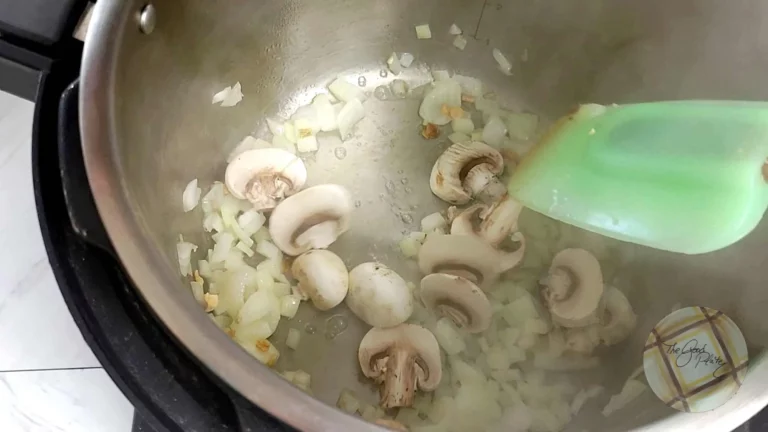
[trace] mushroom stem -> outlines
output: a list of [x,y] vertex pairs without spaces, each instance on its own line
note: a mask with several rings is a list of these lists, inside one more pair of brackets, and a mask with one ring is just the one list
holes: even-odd
[[567,269],[560,267],[553,269],[547,277],[545,285],[548,286],[549,294],[550,298],[555,301],[562,301],[569,297],[573,283],[573,278],[571,274]]
[[499,251],[500,258],[499,263],[499,272],[504,272],[513,268],[520,264],[524,257],[526,246],[525,239],[522,233],[517,233],[512,237],[520,243],[519,247],[513,252]]
[[458,328],[463,328],[467,327],[470,323],[469,317],[459,308],[453,305],[447,304],[442,304],[436,307],[437,314],[444,316],[448,318],[456,324]]
[[497,246],[507,238],[511,232],[516,231],[518,218],[522,209],[522,205],[507,195],[500,200],[493,204],[484,216],[480,229],[485,239],[493,245]]
[[417,378],[416,363],[416,357],[412,351],[395,349],[389,355],[386,365],[386,370],[384,378],[384,383],[380,391],[381,398],[380,405],[385,408],[404,407],[412,406],[414,398]]
[[295,244],[300,247],[307,247],[311,249],[324,249],[326,248],[335,241],[339,234],[338,222],[334,220],[335,221],[327,221],[319,223],[310,227],[296,237]]
[[266,174],[254,177],[247,185],[246,188],[245,196],[253,205],[256,210],[273,209],[276,205],[278,200],[282,199],[290,189],[290,185],[273,174]]

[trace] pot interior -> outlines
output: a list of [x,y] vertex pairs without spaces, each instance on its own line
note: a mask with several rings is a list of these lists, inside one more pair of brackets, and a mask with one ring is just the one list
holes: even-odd
[[[738,6],[713,0],[670,2],[658,0],[639,2],[528,0],[421,0],[230,2],[156,0],[157,26],[151,35],[142,35],[132,20],[126,20],[113,74],[114,163],[133,212],[166,273],[178,275],[175,245],[180,234],[204,250],[213,245],[203,231],[200,209],[183,214],[180,194],[189,180],[198,178],[204,194],[213,181],[223,180],[227,154],[247,135],[269,139],[266,116],[287,118],[340,75],[372,95],[375,88],[400,77],[412,88],[430,82],[430,70],[443,69],[481,79],[507,109],[536,113],[543,127],[580,103],[621,103],[681,99],[766,100],[768,93],[764,80],[768,67],[761,5]],[[768,342],[768,322],[762,317],[768,304],[764,245],[768,237],[766,222],[739,243],[715,253],[693,256],[666,253],[602,238],[558,223],[526,210],[521,216],[521,230],[532,232],[523,271],[544,273],[558,246],[556,236],[570,235],[569,245],[588,249],[600,259],[608,281],[626,293],[639,318],[631,339],[599,352],[603,366],[595,371],[572,375],[575,383],[595,382],[605,386],[609,394],[617,393],[631,372],[642,364],[642,347],[653,325],[678,306],[705,306],[723,311],[739,325],[749,345],[753,368],[768,368],[757,358]],[[347,187],[356,202],[351,229],[329,248],[343,258],[348,268],[373,260],[386,264],[415,284],[421,277],[414,261],[404,259],[396,246],[406,232],[417,231],[422,217],[448,206],[429,191],[429,176],[433,163],[449,143],[444,137],[428,142],[420,137],[419,98],[383,102],[372,96],[365,104],[366,115],[348,141],[325,139],[316,153],[302,155],[308,169],[308,185],[334,183]],[[312,374],[314,396],[333,406],[341,389],[351,389],[367,403],[377,403],[376,389],[361,376],[356,355],[358,343],[369,328],[343,306],[321,313],[305,303],[295,319],[282,322],[273,339],[282,353],[277,370],[304,369]],[[677,414],[648,391],[621,412],[605,419],[593,403],[571,422],[568,430],[628,430]],[[211,106],[211,95],[239,80],[245,97],[235,108]],[[388,72],[384,62],[393,51],[413,53],[417,61],[396,78]],[[325,335],[326,320],[338,314],[348,321],[348,329],[331,340]],[[490,52],[497,47],[513,62],[513,76],[501,74]],[[463,29],[469,43],[463,52],[454,48],[448,29],[453,22]],[[289,328],[302,330],[302,342],[295,352],[282,346]],[[434,37],[417,41],[413,26],[429,22]],[[156,287],[188,296],[188,283],[177,276],[178,286]],[[753,394],[765,404],[765,394]],[[720,408],[737,411],[741,405]]]

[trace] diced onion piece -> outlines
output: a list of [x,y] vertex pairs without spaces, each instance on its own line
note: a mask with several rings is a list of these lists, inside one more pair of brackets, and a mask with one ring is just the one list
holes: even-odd
[[453,144],[470,141],[470,136],[464,133],[456,132],[454,132],[448,136],[448,138]]
[[256,252],[271,260],[277,260],[282,259],[282,254],[278,248],[272,243],[268,241],[259,241],[256,248]]
[[462,51],[466,48],[467,43],[467,39],[463,36],[462,35],[458,35],[454,38],[453,45],[453,46]]
[[359,87],[345,81],[341,78],[337,78],[328,87],[329,91],[339,100],[345,102],[349,102],[352,100],[356,99],[360,102],[364,102],[366,98],[365,94]]
[[242,253],[239,249],[234,248],[230,250],[230,251],[227,257],[224,262],[224,266],[226,270],[232,270],[237,269],[245,265]]
[[211,277],[213,275],[212,270],[210,264],[207,260],[198,260],[198,271],[201,276],[207,278]]
[[297,370],[294,375],[293,382],[295,384],[301,388],[309,391],[311,384],[311,375],[303,370]]
[[273,291],[275,282],[270,272],[266,269],[257,267],[257,269],[254,277],[259,290]]
[[272,147],[279,148],[285,150],[293,154],[296,154],[296,148],[295,144],[289,141],[285,136],[281,135],[274,135],[272,141]]
[[440,346],[445,350],[448,355],[454,355],[458,354],[466,349],[466,345],[461,335],[455,327],[452,321],[447,318],[441,318],[437,323],[435,329],[435,336]]
[[219,209],[223,201],[224,195],[224,184],[219,182],[215,182],[207,194],[203,196],[201,206],[204,212],[208,213]]
[[[456,74],[452,79],[459,83],[462,89],[462,93],[473,97],[477,100],[482,100],[483,93],[484,87],[483,83],[478,79],[473,77]],[[480,110],[481,108],[476,105],[476,108]]]
[[177,245],[177,253],[180,272],[182,276],[192,275],[191,260],[191,256],[192,252],[196,251],[198,247],[193,244],[188,242],[180,241]]
[[279,298],[281,298],[290,294],[291,294],[291,285],[287,283],[275,282],[272,286],[272,290],[273,294]]
[[258,360],[264,364],[270,367],[274,366],[279,358],[280,354],[278,350],[266,339],[262,339],[255,342],[256,343],[238,341],[239,344],[248,352]]
[[286,346],[294,350],[296,350],[299,344],[301,335],[300,331],[296,329],[292,328],[288,330],[288,334],[286,338]]
[[298,141],[298,134],[297,130],[295,126],[292,122],[286,122],[284,125],[284,131],[283,136],[290,142],[294,144]]
[[412,64],[415,59],[413,55],[409,53],[403,53],[400,57],[400,62],[401,66],[405,68],[409,68]]
[[453,131],[457,133],[461,133],[467,135],[471,134],[474,130],[474,125],[473,121],[469,118],[460,118],[454,119],[451,123]]
[[274,119],[270,118],[266,118],[266,120],[267,126],[271,133],[276,136],[279,135],[283,135],[284,131],[284,123]]
[[254,234],[262,228],[266,222],[266,217],[260,212],[254,209],[250,209],[242,214],[237,218],[237,222],[241,229],[250,235]]
[[524,324],[524,330],[527,332],[537,334],[546,334],[550,331],[550,326],[543,320],[539,318],[535,318],[533,319],[528,319]]
[[280,302],[269,290],[257,290],[247,299],[237,315],[237,322],[242,323],[248,323],[262,320],[266,321],[273,320],[276,315],[279,320],[280,312]]
[[454,35],[458,35],[462,34],[462,30],[454,23],[450,26],[449,30],[449,34]]
[[188,183],[183,192],[182,196],[182,200],[183,208],[184,212],[188,212],[195,208],[200,200],[201,190],[198,186],[198,180],[194,179]]
[[461,106],[461,87],[458,82],[449,79],[434,82],[434,87],[427,92],[419,108],[419,115],[425,122],[437,125],[444,125],[452,121],[451,117],[444,112],[443,106],[453,107],[457,107]]
[[249,257],[251,257],[254,255],[254,251],[248,246],[241,241],[239,241],[236,245],[235,247],[244,253]]
[[419,25],[415,26],[415,28],[416,34],[418,39],[431,39],[432,35],[431,30],[428,24],[421,24],[423,25]]
[[447,80],[451,78],[450,72],[449,72],[445,70],[437,70],[431,72],[434,81],[438,81]]
[[350,414],[354,414],[360,409],[362,405],[358,398],[349,390],[343,389],[340,393],[339,397],[337,401],[336,406],[340,409]]
[[205,312],[210,312],[214,311],[218,304],[219,299],[218,295],[209,293],[205,293],[203,296],[203,301],[205,305]]
[[361,415],[363,419],[369,422],[373,422],[379,419],[383,413],[383,411],[380,416],[380,409],[373,405],[367,405],[361,410]]
[[493,370],[505,370],[509,369],[510,365],[512,364],[511,359],[506,350],[500,346],[495,346],[489,350],[486,359],[488,366]]
[[237,82],[226,95],[226,96],[221,102],[220,106],[225,107],[231,107],[237,105],[243,98],[243,94],[241,90],[241,86],[240,82]]
[[206,295],[204,292],[203,283],[196,281],[192,281],[190,284],[191,290],[196,301],[202,305],[204,302],[204,296]]
[[474,141],[482,141],[483,137],[483,131],[485,131],[481,128],[482,129],[477,129],[473,131],[470,135],[471,139]]
[[339,133],[344,140],[350,133],[352,128],[361,120],[362,120],[365,114],[361,101],[357,99],[350,99],[343,107],[339,113],[338,118]]
[[436,212],[424,217],[421,221],[421,227],[422,231],[427,232],[438,230],[443,230],[447,226],[447,222],[441,213]]
[[611,396],[608,404],[603,408],[602,413],[606,417],[610,415],[614,412],[626,406],[635,399],[639,397],[646,389],[646,385],[634,379],[631,379],[627,381],[619,394]]
[[298,296],[292,295],[288,295],[281,298],[280,303],[281,301],[280,311],[281,315],[289,319],[293,318],[296,314],[300,305],[301,300]]
[[235,240],[234,236],[227,232],[221,232],[215,245],[213,249],[212,257],[208,260],[213,263],[216,262],[222,262],[226,260],[228,256],[233,244]]
[[402,253],[406,258],[413,258],[417,256],[422,245],[419,241],[409,237],[406,237],[400,241],[399,246]]
[[218,233],[224,231],[224,224],[220,214],[216,212],[212,212],[207,214],[204,219],[203,223],[203,227],[206,232],[211,232],[215,230]]
[[391,82],[390,87],[393,95],[398,98],[404,98],[407,94],[408,89],[405,81],[398,79],[396,79]]
[[338,128],[335,109],[328,95],[324,94],[319,94],[313,100],[312,105],[314,106],[317,113],[317,118],[321,131],[328,132],[332,131]]
[[506,75],[511,76],[512,74],[511,70],[512,66],[510,62],[499,49],[495,48],[492,51],[493,57],[499,66],[500,70]]
[[417,241],[422,244],[425,242],[426,238],[426,233],[422,232],[412,232],[409,234],[409,238],[411,238]]
[[483,130],[483,141],[492,146],[498,147],[503,143],[507,130],[506,126],[499,116],[494,115],[490,117]]
[[296,148],[299,153],[313,152],[318,150],[318,143],[316,135],[309,135],[307,136],[299,138],[296,144]]
[[220,329],[224,330],[228,328],[231,324],[232,323],[232,319],[226,315],[220,315],[208,314],[208,315],[211,319]]
[[528,113],[512,113],[507,116],[505,120],[510,137],[523,140],[527,140],[531,138],[535,132],[538,125],[539,119],[537,115]]
[[396,53],[394,51],[387,60],[387,64],[390,71],[395,75],[397,75],[401,73],[402,67],[400,63],[400,61]]
[[224,89],[214,94],[212,98],[212,104],[216,104],[221,102],[224,101],[232,90],[232,86],[229,86]]

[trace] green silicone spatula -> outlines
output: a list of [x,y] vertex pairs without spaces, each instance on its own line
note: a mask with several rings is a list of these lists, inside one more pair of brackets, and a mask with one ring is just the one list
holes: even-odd
[[614,238],[660,249],[689,254],[705,253],[723,248],[741,239],[753,230],[764,214],[768,205],[768,102],[681,101],[635,104],[619,106],[583,105],[575,112],[561,119],[527,155],[513,174],[509,184],[509,194],[529,208],[564,222]]

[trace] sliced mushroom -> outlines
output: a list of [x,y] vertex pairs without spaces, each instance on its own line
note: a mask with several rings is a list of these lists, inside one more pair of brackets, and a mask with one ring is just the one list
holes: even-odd
[[412,406],[416,390],[429,391],[435,390],[439,384],[442,376],[442,367],[438,342],[430,331],[420,326],[409,324],[402,324],[396,327],[384,329],[373,328],[362,339],[358,352],[358,358],[363,374],[380,384],[380,405],[385,408],[407,407]]
[[269,232],[274,243],[287,255],[296,256],[312,249],[325,249],[349,228],[349,220],[352,210],[352,205],[350,195],[345,188],[337,185],[319,185],[304,190],[282,201],[273,211],[269,221]]
[[484,331],[490,326],[492,315],[491,303],[481,289],[468,279],[458,276],[441,273],[426,275],[422,280],[420,294],[423,303],[429,309],[452,320],[459,328],[463,328],[472,333],[478,333]]
[[524,244],[517,250],[513,252],[506,252],[497,250],[477,236],[459,235],[434,235],[428,237],[419,252],[419,267],[423,274],[445,273],[463,277],[471,281],[485,290],[496,281],[501,273],[514,267],[522,261],[524,250]]
[[600,302],[604,289],[600,265],[596,258],[586,250],[573,248],[561,251],[554,257],[548,274],[542,281],[542,295],[552,315],[553,321],[565,327],[581,327],[594,323],[599,313]]
[[451,146],[439,157],[432,169],[430,180],[430,186],[433,193],[444,201],[454,204],[465,204],[475,195],[495,182],[499,182],[496,176],[502,173],[504,169],[503,158],[497,150],[481,142],[473,141],[464,143],[458,143]]
[[393,327],[406,321],[411,315],[413,311],[413,301],[411,293],[406,281],[395,272],[383,264],[374,262],[369,262],[358,265],[349,272],[349,291],[346,298],[346,303],[353,313],[368,324],[374,327]]
[[292,276],[298,280],[297,290],[300,295],[309,297],[316,308],[323,311],[331,309],[343,301],[348,291],[349,275],[343,261],[335,254],[326,250],[311,250],[301,255],[294,260],[291,268]]
[[603,302],[605,307],[599,328],[599,338],[605,345],[610,346],[623,341],[629,336],[636,326],[637,322],[637,317],[631,305],[626,297],[621,291],[614,287],[608,287],[603,296]]
[[239,199],[248,199],[254,206],[255,210],[268,210],[274,208],[281,199],[296,193],[304,186],[307,178],[306,168],[301,159],[287,151],[276,148],[263,148],[246,151],[238,155],[228,164],[225,174],[225,184],[232,195]]
[[468,208],[454,218],[451,227],[451,234],[466,235],[478,235],[496,248],[509,237],[510,233],[517,231],[517,220],[523,206],[508,195],[506,195],[489,207],[482,204],[476,204]]

